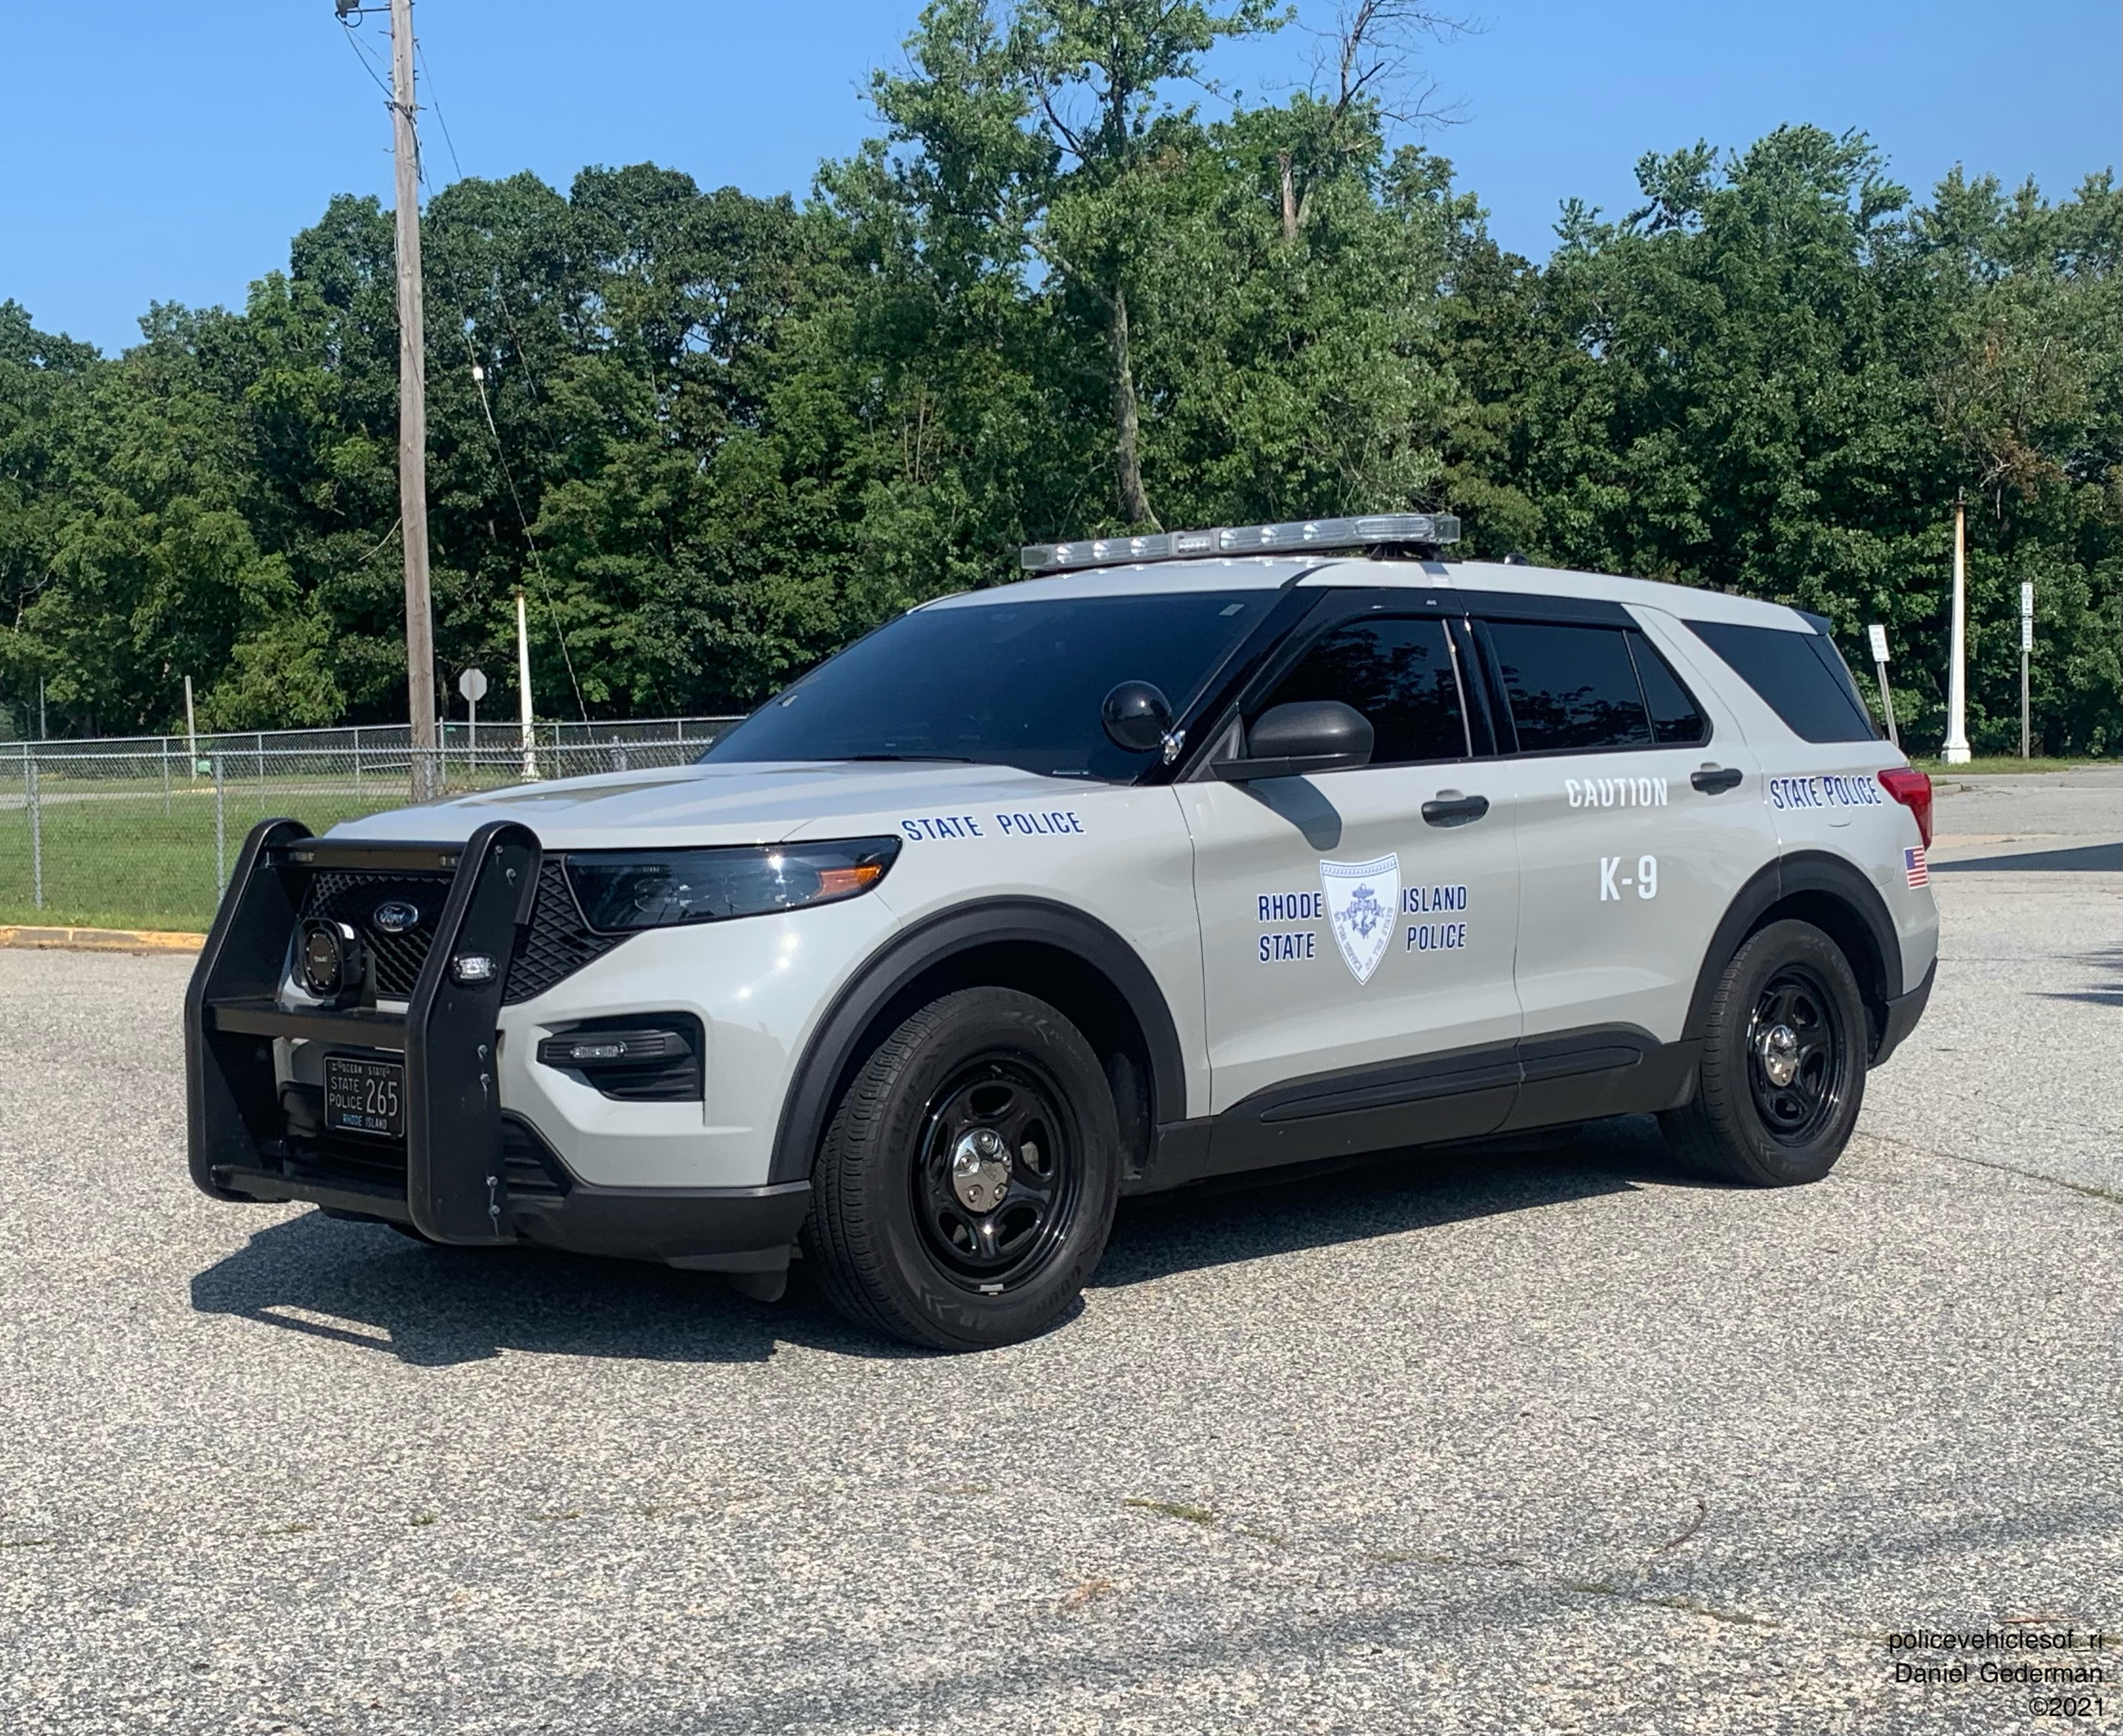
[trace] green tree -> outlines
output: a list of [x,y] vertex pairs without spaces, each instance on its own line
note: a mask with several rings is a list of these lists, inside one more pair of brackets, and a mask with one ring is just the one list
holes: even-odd
[[[1353,0],[1286,101],[1204,102],[1216,45],[1282,23],[1270,0],[933,0],[909,38],[907,70],[874,81],[881,136],[821,171],[810,200],[757,199],[652,165],[584,170],[564,192],[527,175],[445,187],[426,208],[429,476],[438,675],[480,662],[513,696],[514,592],[527,592],[540,709],[621,715],[749,705],[856,633],[926,597],[1010,578],[1018,544],[1155,524],[1235,522],[1416,504],[1458,509],[1473,552],[1533,557],[1776,598],[1826,614],[1854,654],[1865,623],[1890,628],[1915,742],[1940,732],[1951,503],[1970,499],[1973,737],[1999,747],[2017,731],[2017,587],[2037,585],[2036,732],[2052,751],[2115,751],[2119,739],[2119,194],[2104,175],[2058,202],[1956,175],[1914,202],[1862,137],[1788,127],[1733,155],[1702,145],[1642,160],[1643,204],[1618,221],[1572,204],[1544,263],[1503,253],[1444,158],[1394,140],[1431,105],[1416,48],[1450,30],[1416,0]],[[191,674],[209,722],[233,726],[402,717],[405,694],[396,472],[396,333],[391,220],[374,200],[336,198],[237,313],[157,306],[126,353],[105,359],[0,303],[0,694],[18,718],[44,681],[58,723],[76,732],[171,726]]]
[[877,75],[871,95],[895,144],[908,151],[898,178],[902,200],[958,243],[956,266],[998,268],[1014,279],[1028,257],[1062,280],[1057,311],[1103,339],[1117,509],[1122,524],[1155,527],[1158,520],[1144,481],[1136,354],[1144,278],[1172,242],[1172,182],[1186,175],[1203,142],[1194,106],[1175,105],[1167,93],[1171,85],[1202,80],[1202,58],[1221,40],[1273,30],[1287,15],[1268,0],[1022,0],[999,17],[987,0],[933,0],[909,44],[912,76]]

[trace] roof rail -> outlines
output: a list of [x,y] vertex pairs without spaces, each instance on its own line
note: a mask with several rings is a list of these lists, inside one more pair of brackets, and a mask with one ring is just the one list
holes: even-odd
[[1118,564],[1218,555],[1322,552],[1411,544],[1427,551],[1459,540],[1461,524],[1454,514],[1404,512],[1179,531],[1025,546],[1020,551],[1021,565],[1026,572],[1047,573]]

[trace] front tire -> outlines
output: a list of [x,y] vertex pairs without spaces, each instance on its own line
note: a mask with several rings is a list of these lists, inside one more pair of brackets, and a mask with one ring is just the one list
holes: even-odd
[[854,1322],[926,1348],[963,1351],[1015,1343],[1047,1330],[1072,1307],[1102,1255],[1112,1224],[1120,1172],[1117,1118],[1111,1092],[1094,1052],[1074,1026],[1052,1006],[1022,992],[989,986],[949,994],[910,1016],[870,1056],[841,1098],[813,1166],[813,1210],[803,1233],[830,1300]]
[[1694,1167],[1714,1177],[1762,1187],[1799,1185],[1825,1178],[1844,1149],[1863,1105],[1869,1032],[1863,998],[1847,958],[1827,934],[1804,922],[1786,919],[1765,927],[1746,938],[1720,976],[1703,1034],[1697,1091],[1689,1104],[1660,1117],[1669,1141]]

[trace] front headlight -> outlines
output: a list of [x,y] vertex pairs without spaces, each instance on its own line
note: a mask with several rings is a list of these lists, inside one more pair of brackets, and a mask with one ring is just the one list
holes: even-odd
[[593,929],[610,933],[708,922],[796,909],[858,896],[880,882],[900,850],[898,838],[881,836],[781,845],[649,851],[569,853],[565,868],[585,919]]

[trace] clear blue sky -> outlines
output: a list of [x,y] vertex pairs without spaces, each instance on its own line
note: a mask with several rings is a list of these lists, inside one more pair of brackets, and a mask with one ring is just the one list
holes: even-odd
[[[2016,182],[2031,174],[2054,196],[2119,160],[2123,25],[2116,0],[2027,0],[2012,8],[1964,0],[1797,0],[1746,7],[1677,0],[1474,0],[1483,30],[1432,54],[1432,70],[1467,118],[1430,138],[1483,199],[1505,245],[1544,256],[1559,199],[1575,193],[1616,214],[1629,208],[1637,157],[1706,138],[1736,146],[1787,120],[1866,129],[1919,192],[1956,162]],[[136,319],[152,299],[240,306],[249,281],[286,261],[288,241],[340,190],[389,194],[388,124],[380,96],[324,0],[218,0],[209,5],[72,0],[11,8],[9,99],[0,112],[0,297],[24,302],[39,324],[114,349],[136,339]],[[802,0],[773,7],[685,0],[422,0],[416,14],[433,84],[465,173],[494,176],[528,167],[562,187],[583,163],[654,161],[757,193],[805,190],[818,159],[849,151],[874,124],[860,93],[869,68],[894,59],[918,0]],[[1302,73],[1303,40],[1285,37],[1226,51],[1222,75],[1261,96]],[[429,170],[452,172],[440,127],[430,126]],[[380,62],[386,50],[382,19],[360,32]],[[1310,0],[1306,15],[1324,21],[1333,0]]]

